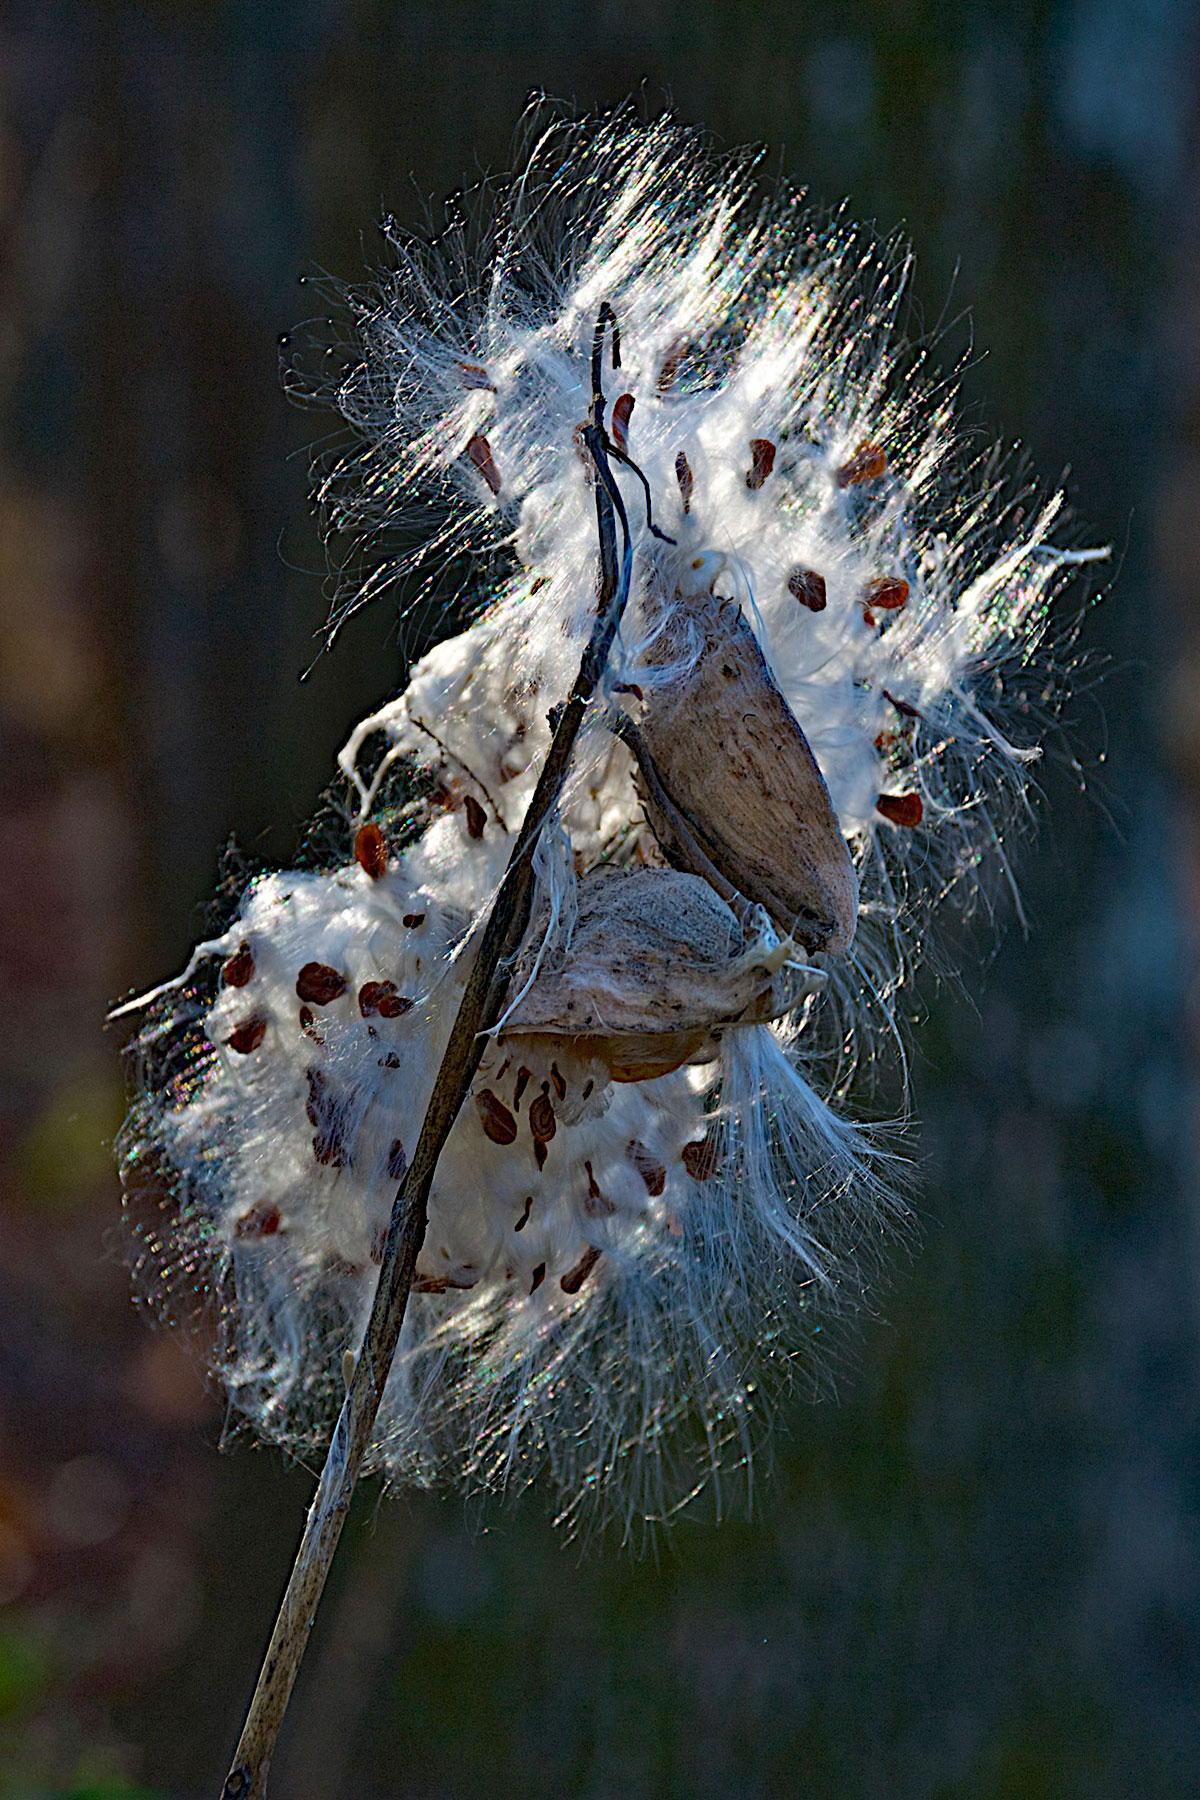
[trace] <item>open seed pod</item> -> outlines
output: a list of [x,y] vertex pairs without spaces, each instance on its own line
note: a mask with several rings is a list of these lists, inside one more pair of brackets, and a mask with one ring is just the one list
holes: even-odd
[[[715,1053],[715,1035],[732,1024],[773,1018],[796,1003],[804,980],[781,972],[795,945],[778,941],[772,932],[747,933],[733,912],[706,881],[679,870],[645,868],[627,871],[601,867],[586,875],[579,884],[577,918],[569,947],[548,951],[536,976],[504,1024],[504,1042],[519,1036],[570,1040],[571,1054],[600,1061],[617,1081],[648,1080]],[[517,968],[513,986],[518,993],[532,966],[536,945]]]
[[[713,868],[741,896],[764,907],[781,930],[812,951],[843,952],[853,939],[858,905],[857,878],[824,780],[801,728],[771,676],[755,636],[733,600],[709,599],[687,609],[686,621],[704,630],[704,645],[685,680],[649,690],[631,745],[642,767],[639,787],[650,824],[669,861],[711,879]],[[661,666],[686,659],[685,620],[676,614],[656,640],[646,663]]]

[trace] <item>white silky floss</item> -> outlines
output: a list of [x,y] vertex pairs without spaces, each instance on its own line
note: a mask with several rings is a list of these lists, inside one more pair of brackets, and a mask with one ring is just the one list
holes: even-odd
[[[340,867],[263,876],[249,884],[230,929],[201,947],[183,983],[158,992],[138,1049],[144,1076],[123,1143],[132,1207],[161,1213],[139,1227],[145,1289],[200,1283],[219,1303],[217,1366],[236,1406],[263,1434],[300,1449],[322,1441],[340,1398],[343,1356],[361,1341],[395,1190],[412,1152],[474,951],[549,742],[548,710],[568,694],[597,604],[595,479],[578,437],[592,400],[589,361],[596,310],[607,301],[620,324],[621,366],[605,372],[610,437],[644,475],[613,463],[633,537],[631,605],[561,806],[542,837],[536,917],[501,1022],[436,1170],[426,1239],[370,1461],[395,1479],[495,1487],[550,1473],[566,1521],[663,1519],[724,1466],[749,1464],[762,1389],[807,1366],[821,1323],[858,1303],[867,1274],[904,1212],[888,1183],[894,1166],[845,1111],[847,1082],[945,900],[970,908],[1024,792],[1037,717],[1052,707],[1040,654],[1052,598],[1079,553],[1048,542],[1063,503],[999,483],[989,460],[963,465],[948,402],[892,335],[907,272],[841,226],[818,227],[789,193],[757,198],[749,166],[711,158],[697,132],[622,116],[550,127],[502,194],[478,270],[460,228],[432,246],[394,239],[398,268],[369,295],[351,295],[359,355],[334,397],[358,441],[322,488],[335,522],[370,532],[429,497],[439,546],[509,555],[474,624],[418,661],[403,694],[360,724],[340,758],[357,852]],[[664,867],[626,745],[610,727],[689,691],[719,624],[742,613],[772,682],[810,746],[859,883],[858,935],[845,955],[800,950],[788,921]],[[688,752],[711,780],[715,832],[740,829],[722,760],[722,718],[688,715]],[[582,1034],[537,1012],[553,982],[595,1015]],[[396,809],[398,771],[433,793]],[[744,794],[746,818],[771,805],[770,794]]]

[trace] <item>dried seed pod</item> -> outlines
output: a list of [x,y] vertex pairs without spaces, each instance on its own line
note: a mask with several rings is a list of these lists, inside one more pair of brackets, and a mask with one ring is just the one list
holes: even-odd
[[[662,789],[695,840],[691,845],[645,780],[641,789],[648,819],[668,859],[680,867],[698,867],[694,845],[739,894],[764,906],[779,927],[811,951],[843,952],[853,939],[858,905],[857,878],[823,778],[803,732],[771,676],[753,632],[733,601],[714,600],[689,615],[705,632],[705,645],[686,680],[653,691],[641,718],[640,736]],[[668,663],[687,654],[682,626],[668,621],[652,651],[655,663]]]
[[[684,871],[647,868],[625,871],[604,867],[585,875],[579,886],[577,920],[568,953],[549,951],[534,981],[507,1019],[504,1035],[568,1039],[573,1056],[597,1058],[617,1081],[647,1080],[671,1071],[690,1059],[713,1052],[713,1033],[733,1023],[774,1017],[795,1001],[793,987],[775,978],[790,949],[759,938],[749,943],[737,917],[707,882]],[[528,1114],[535,1138],[549,1137],[544,1115],[553,1113],[547,1093],[531,1104]],[[513,985],[520,989],[523,971],[519,965]],[[524,955],[527,967],[536,949],[536,942]]]

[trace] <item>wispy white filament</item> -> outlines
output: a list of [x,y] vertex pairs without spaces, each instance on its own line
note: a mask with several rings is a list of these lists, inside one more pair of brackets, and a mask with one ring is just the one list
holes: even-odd
[[[359,850],[335,866],[259,877],[241,896],[234,921],[174,988],[158,990],[138,1050],[144,1079],[125,1137],[126,1170],[151,1294],[191,1282],[215,1302],[218,1367],[237,1408],[266,1435],[303,1448],[325,1434],[374,1292],[382,1233],[446,1043],[478,926],[495,892],[549,740],[547,710],[568,693],[595,607],[596,507],[577,433],[591,400],[588,358],[597,307],[609,302],[621,325],[622,363],[607,377],[612,435],[642,470],[661,537],[652,533],[642,480],[616,465],[633,532],[631,606],[562,806],[541,844],[536,937],[437,1172],[418,1280],[379,1421],[373,1462],[397,1479],[505,1486],[548,1470],[570,1521],[600,1511],[623,1524],[667,1515],[724,1462],[749,1456],[760,1392],[807,1363],[820,1321],[854,1304],[899,1210],[885,1157],[837,1106],[946,901],[970,908],[1003,847],[1051,699],[1039,656],[1055,591],[1080,554],[1050,544],[1062,498],[1036,499],[957,444],[950,400],[894,335],[907,269],[841,225],[818,226],[787,191],[759,198],[748,165],[713,160],[696,132],[624,116],[552,127],[536,141],[473,249],[467,224],[430,246],[393,235],[396,269],[350,301],[354,343],[333,397],[355,439],[322,487],[334,523],[369,537],[425,519],[417,561],[484,554],[494,572],[475,597],[474,622],[415,664],[403,693],[356,728],[339,761]],[[570,956],[579,882],[591,869],[661,864],[615,715],[689,683],[704,643],[697,619],[714,594],[739,605],[818,763],[860,877],[859,933],[848,956],[797,970],[784,1017],[723,1027],[670,1072],[626,1080],[582,1041],[512,1034],[547,956]],[[720,719],[695,719],[695,756],[719,764]]]

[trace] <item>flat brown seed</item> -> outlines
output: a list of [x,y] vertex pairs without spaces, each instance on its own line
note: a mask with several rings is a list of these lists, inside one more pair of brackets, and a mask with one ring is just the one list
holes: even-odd
[[697,1181],[708,1181],[716,1171],[719,1158],[717,1142],[713,1137],[707,1136],[702,1140],[687,1144],[682,1151],[682,1159],[689,1174]]
[[595,1178],[592,1162],[588,1159],[584,1164],[588,1179],[588,1196],[585,1210],[592,1216],[615,1213],[617,1209],[615,1204],[604,1194]]
[[235,1237],[241,1241],[253,1241],[277,1234],[281,1221],[278,1207],[270,1201],[261,1201],[238,1219],[235,1229]]
[[427,914],[411,912],[404,915],[402,921],[405,927],[411,929],[419,927],[424,921]]
[[683,340],[676,340],[667,353],[660,367],[657,379],[657,390],[660,395],[665,395],[673,387],[678,375],[679,367],[684,348]]
[[825,610],[827,603],[826,583],[824,577],[814,570],[797,567],[790,572],[786,587],[796,600],[814,613]]
[[558,1067],[557,1063],[552,1063],[550,1070],[551,1079],[560,1102],[565,1099],[567,1090],[566,1081]]
[[776,447],[771,440],[764,438],[752,438],[750,442],[752,464],[745,477],[747,488],[754,492],[762,487],[773,469],[776,458]]
[[533,1072],[527,1067],[522,1065],[517,1072],[514,1090],[514,1108],[519,1109],[520,1101],[531,1078]]
[[900,577],[883,577],[871,583],[866,592],[866,604],[873,609],[895,611],[904,607],[908,601],[910,590],[908,582]]
[[898,795],[882,795],[877,798],[876,809],[884,817],[894,824],[913,829],[921,824],[923,817],[923,802],[919,793],[911,792]]
[[480,473],[493,494],[498,494],[502,485],[501,478],[493,457],[487,438],[481,434],[476,434],[467,442],[466,455]]
[[372,880],[378,880],[385,874],[387,866],[387,850],[384,836],[379,826],[369,820],[358,829],[354,842],[354,855],[356,861]]
[[614,442],[619,450],[625,454],[628,450],[628,429],[631,415],[635,402],[635,397],[629,393],[622,393],[613,403],[611,419],[611,434]]
[[304,965],[298,974],[295,990],[300,999],[315,1005],[326,1005],[339,998],[346,992],[347,982],[345,975],[330,966],[314,961]]
[[598,1262],[602,1253],[596,1246],[589,1246],[575,1266],[560,1278],[560,1287],[563,1292],[572,1295],[579,1292],[587,1278]]
[[545,1279],[546,1273],[546,1266],[545,1262],[541,1262],[533,1270],[530,1291],[531,1295],[539,1288]]
[[547,1144],[539,1139],[534,1141],[534,1149],[535,1161],[540,1172],[544,1169],[548,1155]]
[[365,982],[358,991],[358,1002],[361,1015],[366,1018],[378,1013],[381,1001],[396,994],[395,984],[388,980]]
[[681,451],[675,459],[675,473],[681,496],[684,515],[690,513],[694,482],[692,471],[686,455]]
[[881,446],[864,440],[837,471],[838,485],[843,488],[861,484],[879,478],[887,471],[887,461],[886,454]]
[[508,1145],[515,1141],[517,1134],[517,1124],[513,1115],[490,1089],[484,1089],[474,1096],[484,1134],[493,1142],[500,1145]]
[[403,1180],[408,1168],[408,1162],[406,1152],[402,1141],[398,1138],[391,1143],[386,1166],[389,1178],[398,1182]]
[[473,795],[467,794],[464,799],[464,808],[468,833],[471,838],[477,840],[482,838],[486,824],[487,816],[484,807]]
[[884,697],[902,717],[918,720],[924,717],[915,706],[896,697],[888,689],[882,689]]
[[533,1195],[528,1195],[525,1200],[523,1211],[521,1216],[514,1226],[514,1231],[519,1231],[523,1230],[529,1219],[533,1202]]
[[548,1142],[554,1138],[557,1128],[557,1123],[552,1104],[547,1093],[542,1093],[535,1098],[529,1107],[528,1116],[531,1133],[535,1139],[541,1142]]
[[229,1047],[239,1054],[249,1054],[261,1044],[267,1030],[267,1020],[261,1017],[254,1017],[244,1021],[236,1026],[226,1041]]
[[639,1140],[630,1140],[626,1153],[645,1183],[648,1193],[653,1197],[661,1196],[665,1188],[666,1176],[666,1169]]
[[221,976],[222,986],[240,988],[246,986],[253,977],[255,970],[254,957],[247,942],[243,942],[223,966]]
[[381,1017],[388,1018],[395,1018],[405,1015],[413,1009],[414,1001],[408,997],[392,993],[381,997],[378,1006],[378,1011]]

